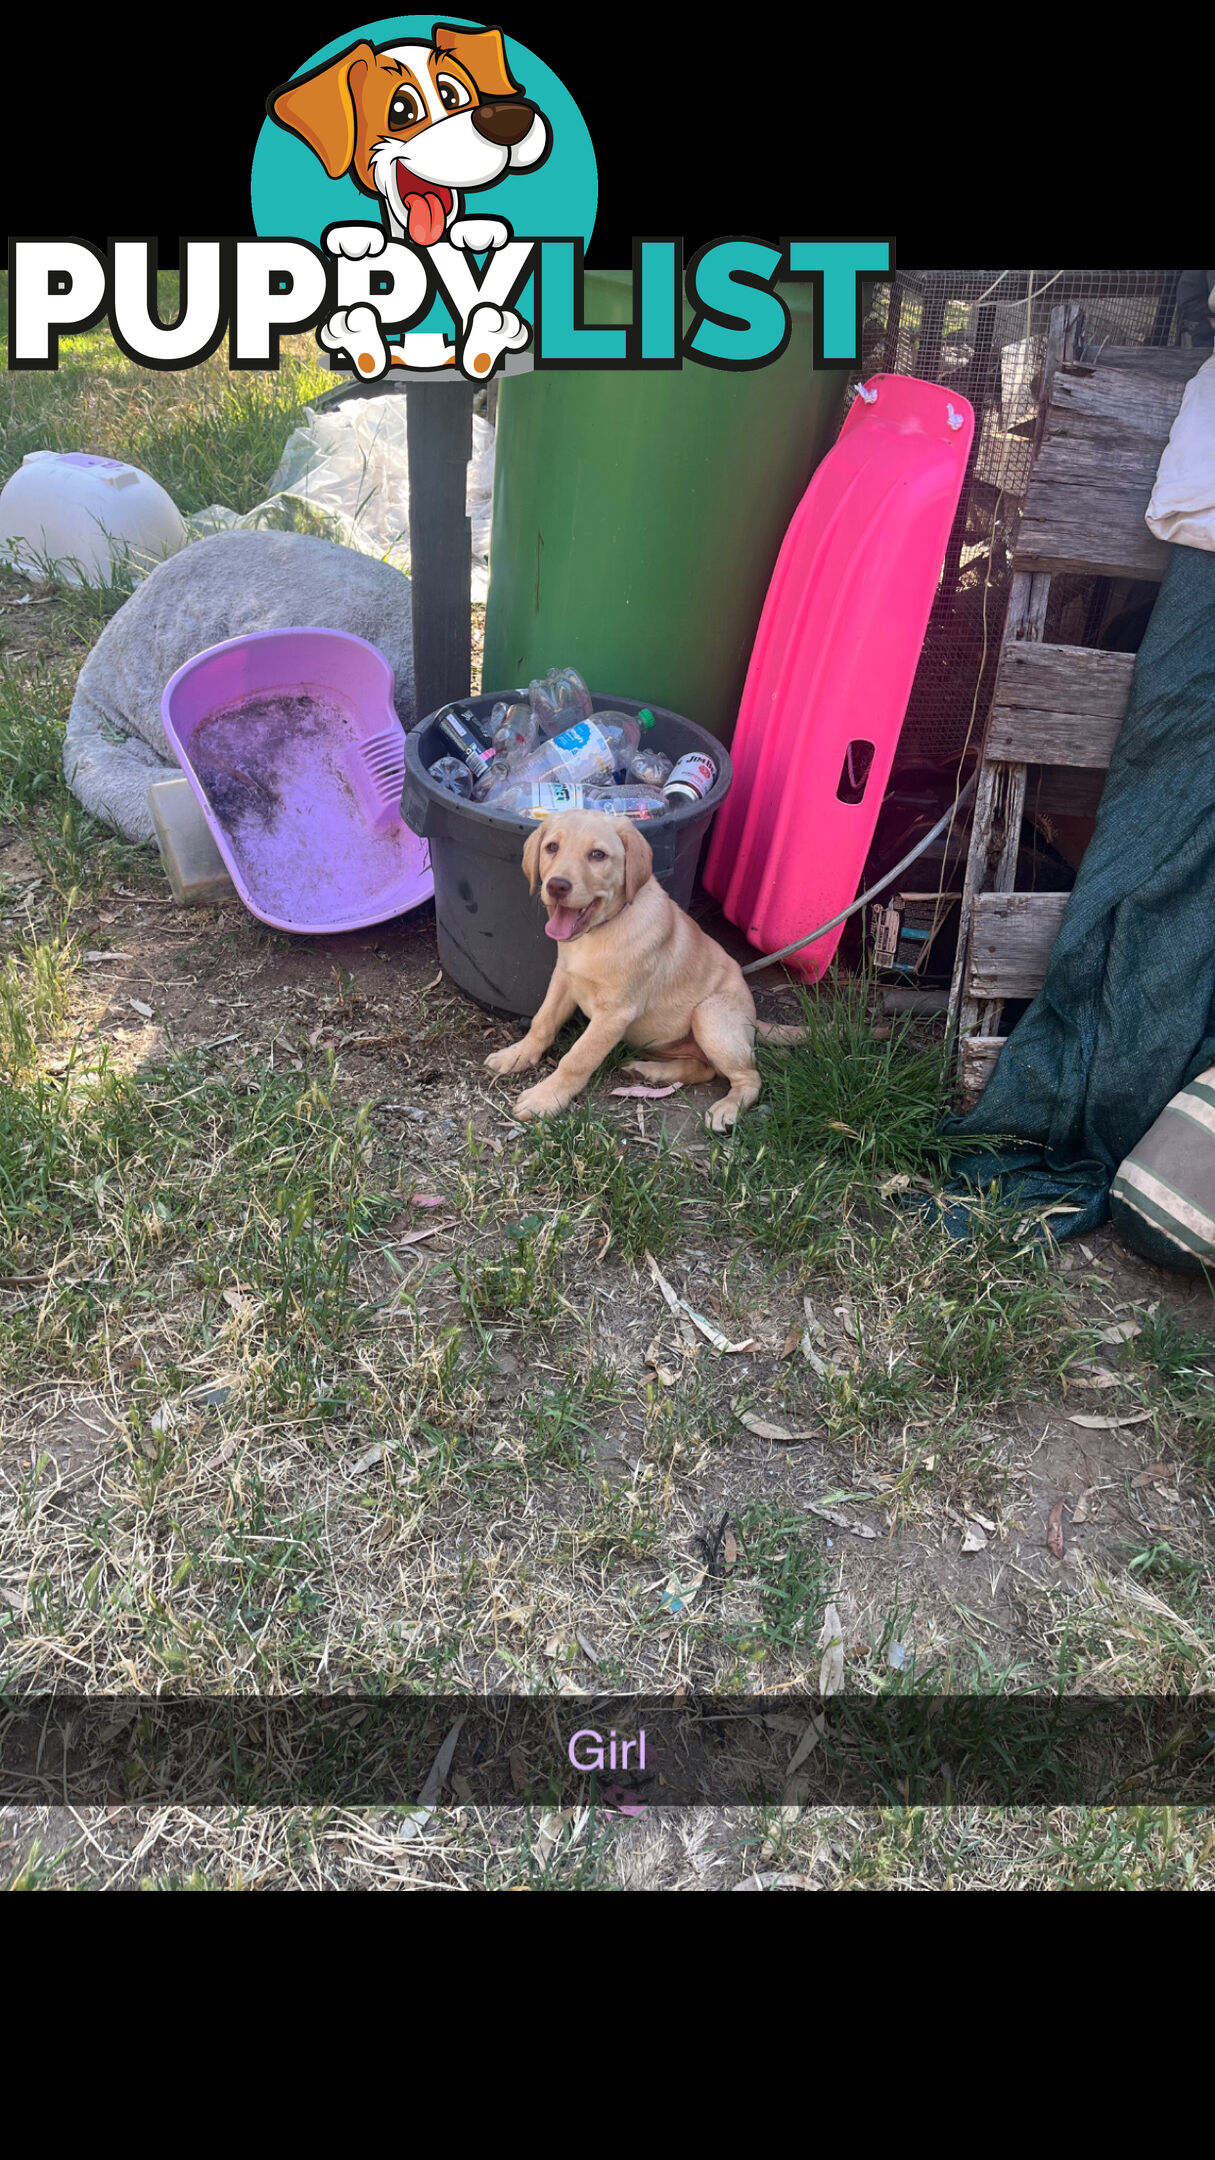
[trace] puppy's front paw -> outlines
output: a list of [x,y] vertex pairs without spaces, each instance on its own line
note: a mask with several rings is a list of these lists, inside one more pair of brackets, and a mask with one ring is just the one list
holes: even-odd
[[547,1080],[528,1090],[517,1099],[515,1105],[515,1116],[522,1122],[559,1115],[567,1106],[567,1098],[561,1089],[551,1080]]
[[375,379],[388,372],[391,364],[388,349],[383,339],[380,318],[370,305],[358,305],[347,309],[336,310],[318,330],[320,341],[329,350],[344,353],[352,360],[357,371],[364,379]]
[[732,1130],[735,1125],[739,1114],[740,1106],[726,1097],[712,1108],[707,1114],[705,1121],[707,1128],[716,1135],[723,1135]]
[[521,349],[527,345],[531,334],[528,324],[512,310],[503,310],[488,303],[482,303],[473,310],[465,327],[460,364],[465,376],[482,380],[491,373],[505,351]]
[[532,1069],[538,1061],[538,1053],[530,1047],[525,1038],[489,1055],[484,1061],[487,1068],[496,1074],[505,1075],[522,1072]]
[[448,230],[446,237],[455,246],[465,251],[477,254],[505,246],[511,237],[511,227],[503,220],[492,218],[463,218],[455,221]]

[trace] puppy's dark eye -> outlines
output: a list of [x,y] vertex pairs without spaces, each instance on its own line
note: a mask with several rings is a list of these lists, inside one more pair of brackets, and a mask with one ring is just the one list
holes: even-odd
[[453,112],[471,103],[471,95],[466,86],[450,75],[443,74],[437,77],[437,86],[441,102],[447,111]]
[[400,127],[413,125],[425,116],[424,107],[418,93],[402,86],[394,96],[389,109],[388,117],[390,125]]
[[594,849],[588,852],[588,861],[595,862],[606,859],[606,851],[599,849]]
[[545,853],[552,855],[558,851],[558,842],[551,840],[545,845]]

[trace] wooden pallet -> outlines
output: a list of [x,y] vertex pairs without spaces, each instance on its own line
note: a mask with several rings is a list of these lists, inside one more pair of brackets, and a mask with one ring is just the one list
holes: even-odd
[[969,1103],[983,1091],[1006,1039],[1000,1028],[1005,1001],[1032,998],[1041,988],[1068,894],[1014,890],[1025,816],[1092,817],[1129,699],[1134,655],[1043,641],[1051,577],[1062,572],[1134,583],[1160,583],[1169,552],[1143,522],[1157,468],[1188,382],[1209,355],[1199,348],[1108,347],[1090,364],[1072,358],[1082,326],[1075,305],[1053,311],[1048,346],[1042,428],[1015,545],[1009,607],[976,791],[950,1011],[958,1036],[960,1092]]

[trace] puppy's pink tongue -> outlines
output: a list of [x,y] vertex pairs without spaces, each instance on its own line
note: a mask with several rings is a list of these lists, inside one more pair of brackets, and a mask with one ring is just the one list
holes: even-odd
[[407,203],[409,237],[414,244],[421,247],[429,247],[441,239],[445,226],[445,213],[441,197],[435,192],[414,192],[409,195]]
[[567,907],[556,907],[546,923],[546,935],[560,941],[568,940],[575,932],[582,920],[586,910],[577,910]]

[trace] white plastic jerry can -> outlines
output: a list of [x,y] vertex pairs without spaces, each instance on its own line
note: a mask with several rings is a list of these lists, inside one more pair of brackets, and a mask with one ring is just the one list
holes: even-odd
[[107,582],[114,568],[129,562],[141,572],[182,548],[188,537],[184,520],[168,493],[148,474],[128,463],[91,454],[40,450],[29,453],[0,493],[0,559],[29,577],[52,575],[65,583]]

